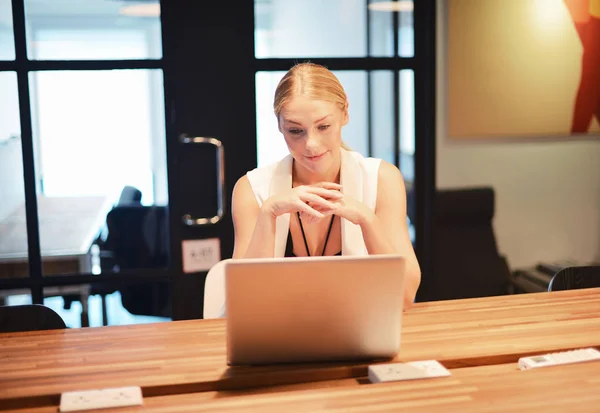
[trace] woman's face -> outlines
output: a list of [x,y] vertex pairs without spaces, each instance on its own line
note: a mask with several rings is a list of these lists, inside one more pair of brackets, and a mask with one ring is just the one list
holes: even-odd
[[337,104],[327,101],[310,99],[304,96],[298,96],[293,98],[284,105],[279,116],[279,129],[284,136],[287,145],[296,162],[312,173],[323,173],[330,170],[339,157],[341,142],[341,128],[348,123],[348,110],[342,110]]

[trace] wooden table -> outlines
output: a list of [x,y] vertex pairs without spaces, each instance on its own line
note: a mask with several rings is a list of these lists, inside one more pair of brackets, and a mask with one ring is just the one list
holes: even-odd
[[[39,233],[44,275],[90,272],[89,249],[99,232],[112,205],[110,198],[94,196],[88,197],[54,197],[38,196]],[[25,205],[23,204],[0,222],[0,277],[10,278],[28,276],[28,249]]]
[[[88,273],[92,271],[90,248],[104,224],[107,214],[112,206],[111,198],[102,196],[78,197],[48,197],[40,195],[37,199],[38,207],[40,246],[42,258],[42,267],[43,275]],[[24,203],[0,222],[0,278],[29,277],[27,232],[25,206]],[[89,285],[48,287],[44,289],[44,297],[72,295],[78,295],[82,305],[81,326],[89,326],[88,310]],[[29,294],[28,289],[0,291],[0,306],[8,295]]]
[[[230,367],[226,366],[225,320],[193,320],[167,323],[40,332],[0,334],[0,406],[57,406],[60,393],[66,391],[135,385],[142,386],[145,397],[212,391],[243,389],[254,387],[345,379],[367,376],[367,364],[359,363],[250,367]],[[448,368],[514,363],[522,356],[585,347],[600,346],[600,289],[581,290],[424,303],[418,304],[404,315],[402,345],[397,361],[437,359]]]
[[[242,391],[208,392],[152,397],[145,397],[143,406],[114,409],[124,413],[141,411],[154,413],[195,412],[336,412],[343,413],[394,412],[480,412],[519,413],[532,411],[555,412],[597,412],[600,405],[600,361],[526,371],[520,371],[515,363],[487,366],[452,369],[450,377],[400,382],[372,384],[365,379],[350,379],[265,388]],[[56,406],[9,410],[5,413],[56,413]]]
[[515,363],[498,365],[453,369],[450,377],[403,382],[372,384],[367,381],[345,380],[330,383],[317,389],[288,389],[277,392],[256,390],[247,394],[227,394],[212,392],[146,398],[144,406],[131,409],[131,411],[158,412],[173,412],[176,405],[178,412],[215,412],[219,411],[268,412],[287,412],[291,411],[360,413],[377,412],[401,412],[405,411],[430,413],[454,411],[459,412],[510,412],[519,413],[536,410],[546,412],[597,412],[600,405],[600,361],[586,364],[573,365],[527,371],[519,371]]

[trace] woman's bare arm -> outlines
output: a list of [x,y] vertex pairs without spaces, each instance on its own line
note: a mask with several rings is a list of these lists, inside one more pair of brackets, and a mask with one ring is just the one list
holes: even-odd
[[234,188],[232,198],[232,213],[234,228],[235,241],[234,245],[233,258],[242,258],[273,257],[274,253],[275,233],[275,222],[276,218],[271,214],[260,209],[246,175],[239,179]]
[[382,161],[379,170],[376,209],[375,214],[361,223],[361,227],[366,246],[369,254],[382,254],[389,253],[402,255],[406,260],[405,283],[405,308],[409,308],[414,301],[421,278],[421,272],[409,235],[406,217],[406,191],[403,178],[398,168],[388,162]]

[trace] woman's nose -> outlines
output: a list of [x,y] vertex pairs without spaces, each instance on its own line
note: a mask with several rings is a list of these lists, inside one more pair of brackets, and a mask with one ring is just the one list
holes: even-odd
[[310,148],[315,148],[319,146],[319,139],[316,133],[312,132],[308,132],[307,135],[306,146]]

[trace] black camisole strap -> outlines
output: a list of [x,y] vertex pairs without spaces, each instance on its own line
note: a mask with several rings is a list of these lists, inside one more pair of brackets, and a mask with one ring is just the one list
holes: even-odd
[[[298,219],[300,226],[305,246],[307,254],[310,258],[310,253],[305,233],[300,216],[300,212],[297,212]],[[328,241],[332,228],[335,215],[332,215],[331,219],[325,240],[323,250],[321,256],[324,256]]]

